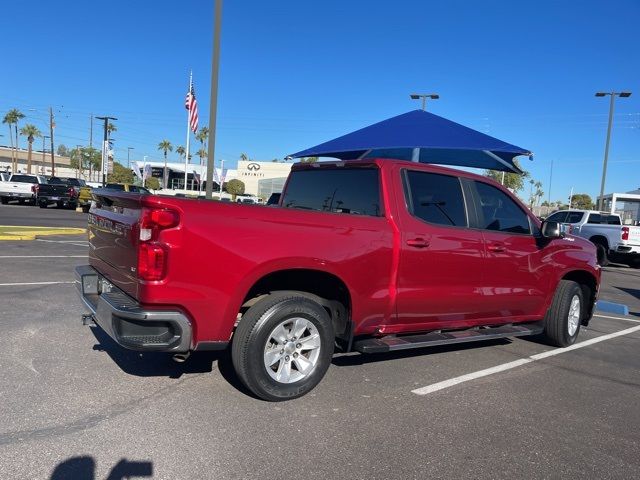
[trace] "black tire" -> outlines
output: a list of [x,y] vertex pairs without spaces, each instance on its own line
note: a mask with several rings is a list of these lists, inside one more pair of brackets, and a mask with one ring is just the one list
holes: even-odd
[[25,203],[25,200],[23,199],[19,199],[18,202],[21,206],[22,205]]
[[77,203],[71,203],[68,205],[69,209],[74,210],[77,208]]
[[1,204],[5,205],[8,204],[8,198],[4,197],[1,197],[0,200]]
[[48,206],[49,205],[45,202],[40,202],[39,205],[40,208],[46,209]]
[[88,213],[90,209],[90,205],[83,205],[82,208],[82,212],[84,213]]
[[636,258],[627,263],[628,266],[635,269],[640,269],[640,258]]
[[604,245],[598,243],[594,245],[596,245],[597,253],[597,262],[601,267],[605,267],[609,265],[610,261],[609,260],[607,249]]
[[[247,388],[259,398],[270,401],[282,401],[301,397],[310,391],[321,381],[329,366],[333,355],[335,336],[331,318],[322,306],[302,292],[276,292],[260,300],[245,313],[234,334],[232,341],[232,360],[236,373]],[[313,370],[305,377],[292,383],[283,383],[276,380],[268,373],[264,360],[265,348],[270,343],[271,331],[287,320],[301,317],[311,323],[319,335],[320,342],[319,353]]]
[[[561,280],[558,286],[553,299],[552,304],[545,317],[544,322],[544,332],[551,345],[558,347],[566,347],[574,343],[580,331],[581,323],[585,316],[586,306],[584,300],[583,290],[578,283],[568,280]],[[572,335],[569,330],[569,315],[572,302],[576,296],[579,301],[579,316],[576,330]]]
[[56,206],[60,209],[64,208],[64,202],[59,202],[61,201],[57,202]]

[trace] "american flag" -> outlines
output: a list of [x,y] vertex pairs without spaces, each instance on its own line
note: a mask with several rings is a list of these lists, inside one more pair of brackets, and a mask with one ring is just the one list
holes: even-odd
[[185,106],[189,113],[189,125],[192,131],[196,134],[198,127],[198,110],[193,83],[191,83],[190,90],[186,95]]

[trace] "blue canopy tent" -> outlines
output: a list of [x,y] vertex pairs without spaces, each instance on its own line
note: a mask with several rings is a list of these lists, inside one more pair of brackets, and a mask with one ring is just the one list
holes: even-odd
[[315,156],[322,157],[330,157],[346,160],[374,158],[391,158],[426,163],[480,168],[522,173],[514,163],[515,157],[522,155],[532,156],[531,152],[423,110],[417,110],[399,115],[291,155],[292,158]]

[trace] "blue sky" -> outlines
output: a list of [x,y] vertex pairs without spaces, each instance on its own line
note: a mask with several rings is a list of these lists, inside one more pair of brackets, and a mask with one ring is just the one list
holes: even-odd
[[[438,92],[442,98],[427,105],[430,111],[535,152],[534,161],[523,164],[542,185],[547,199],[551,159],[554,163],[551,199],[567,198],[570,188],[593,195],[599,191],[609,100],[593,97],[597,90],[632,90],[631,98],[617,100],[606,191],[626,191],[640,187],[640,67],[637,29],[640,7],[638,0],[529,2],[497,1],[413,1],[377,2],[356,0],[290,1],[226,0],[223,13],[216,162],[223,158],[233,167],[242,151],[258,161],[277,158],[420,106],[408,98],[411,92]],[[90,114],[117,116],[116,159],[126,161],[127,147],[134,147],[131,158],[162,158],[156,144],[166,137],[176,146],[186,143],[186,113],[184,105],[189,69],[193,69],[202,125],[208,122],[213,0],[153,1],[110,1],[104,13],[95,2],[32,0],[26,12],[19,2],[1,2],[0,15],[3,19],[2,70],[0,77],[0,114],[15,106],[28,115],[27,120],[44,130],[50,104],[56,113],[56,144],[88,144]],[[7,133],[0,128],[0,142],[8,143]],[[96,123],[93,142],[98,142],[101,134]]]

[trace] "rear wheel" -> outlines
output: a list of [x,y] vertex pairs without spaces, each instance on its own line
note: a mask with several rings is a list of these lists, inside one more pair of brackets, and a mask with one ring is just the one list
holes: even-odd
[[46,209],[48,205],[46,202],[40,202],[39,205],[40,208],[42,208]]
[[545,317],[544,322],[545,334],[551,344],[558,347],[565,347],[573,344],[578,336],[585,309],[583,291],[579,284],[573,281],[567,280],[561,280],[555,293],[552,304]]
[[326,310],[314,300],[298,292],[273,293],[259,301],[246,312],[237,328],[232,341],[232,359],[235,371],[247,388],[260,398],[271,401],[282,401],[299,397],[307,393],[317,385],[326,373],[332,358],[335,338],[332,322]]
[[597,254],[597,260],[598,264],[602,267],[604,267],[608,266],[610,262],[609,261],[608,254],[606,246],[598,243],[596,244]]
[[3,204],[8,204],[8,198],[4,197],[1,197],[0,201],[2,205]]

